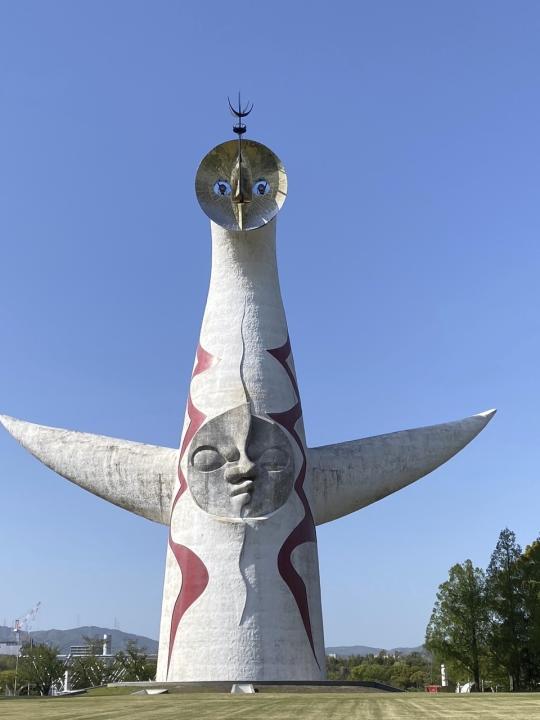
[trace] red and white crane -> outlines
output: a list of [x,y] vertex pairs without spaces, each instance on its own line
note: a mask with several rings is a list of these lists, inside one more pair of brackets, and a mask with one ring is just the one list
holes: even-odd
[[20,635],[22,631],[30,632],[30,629],[42,602],[38,601],[35,606],[31,608],[28,612],[19,618],[16,619],[13,624],[13,630],[16,634],[18,643],[20,646]]

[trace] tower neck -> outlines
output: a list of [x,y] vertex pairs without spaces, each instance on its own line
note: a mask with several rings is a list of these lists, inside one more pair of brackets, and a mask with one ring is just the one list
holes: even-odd
[[208,408],[201,408],[205,415],[212,416],[246,402],[246,391],[256,413],[280,412],[291,407],[296,401],[294,391],[283,370],[268,351],[286,344],[288,334],[278,277],[276,255],[276,219],[264,226],[248,232],[230,231],[212,223],[212,267],[209,291],[200,337],[202,347],[220,360],[213,371],[192,385],[192,390]]

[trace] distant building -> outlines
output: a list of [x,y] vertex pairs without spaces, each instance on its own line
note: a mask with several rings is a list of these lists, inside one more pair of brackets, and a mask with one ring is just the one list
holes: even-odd
[[109,634],[104,634],[102,643],[100,648],[102,652],[97,652],[96,644],[76,645],[70,646],[69,652],[65,654],[61,654],[57,657],[68,658],[72,657],[91,656],[96,655],[97,657],[106,658],[112,658],[112,636]]
[[19,652],[19,643],[15,640],[5,640],[0,642],[0,655],[18,656]]
[[[104,633],[102,642],[97,640],[93,644],[77,645],[71,645],[68,652],[60,653],[58,657],[65,660],[70,660],[77,657],[94,656],[102,660],[113,662],[115,657],[112,652],[112,635]],[[157,660],[157,653],[145,653],[148,660]]]

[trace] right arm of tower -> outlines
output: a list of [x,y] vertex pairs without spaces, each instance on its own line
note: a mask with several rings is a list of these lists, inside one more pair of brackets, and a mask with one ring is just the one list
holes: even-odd
[[381,499],[412,483],[431,472],[449,459],[467,445],[487,424],[495,414],[494,409],[458,421],[401,431],[368,438],[308,449],[308,471],[313,493],[314,506],[313,511],[315,523],[319,525],[346,515]]

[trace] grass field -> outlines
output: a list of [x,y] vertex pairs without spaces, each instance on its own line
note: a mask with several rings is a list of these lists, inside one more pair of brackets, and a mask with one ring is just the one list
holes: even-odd
[[8,699],[0,701],[0,719],[5,720],[132,720],[219,720],[231,718],[235,720],[423,720],[468,720],[472,719],[493,720],[540,720],[540,695],[529,694],[514,696],[508,694],[459,696],[451,695],[430,696],[418,693],[404,694],[371,693],[361,694],[262,694],[247,696],[235,696],[213,693],[200,693],[140,697],[122,694],[65,698]]

